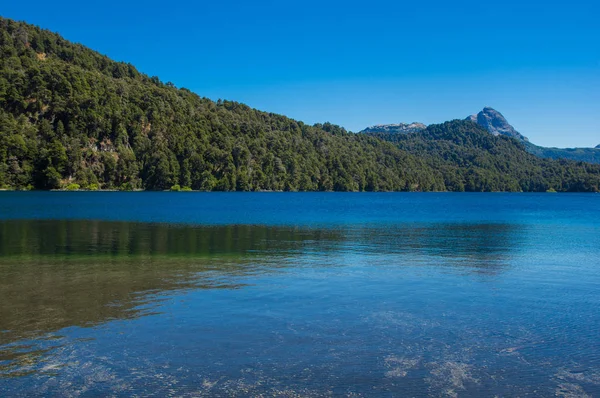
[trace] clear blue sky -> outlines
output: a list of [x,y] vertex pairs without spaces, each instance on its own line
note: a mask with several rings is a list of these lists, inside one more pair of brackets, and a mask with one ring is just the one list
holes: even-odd
[[495,1],[428,0],[398,1],[296,1],[143,1],[97,2],[32,0],[28,1],[4,1],[0,8],[0,15],[42,26],[118,60],[130,62],[143,72],[188,88],[202,96],[236,100],[262,110],[280,113],[310,123],[330,121],[355,132],[371,124],[417,121],[431,123],[465,117],[488,105],[502,112],[515,127],[535,143],[547,146],[594,146],[600,144],[600,7],[598,0],[544,1],[513,0]]

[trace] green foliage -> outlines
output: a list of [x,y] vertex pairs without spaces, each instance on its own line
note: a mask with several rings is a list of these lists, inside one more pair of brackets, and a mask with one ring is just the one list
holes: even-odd
[[26,24],[0,18],[0,182],[0,187],[47,189],[59,188],[71,181],[89,189],[138,190],[167,190],[175,186],[207,191],[332,191],[478,191],[483,190],[544,191],[551,187],[564,191],[598,191],[599,168],[588,164],[538,159],[526,153],[523,147],[507,139],[492,136],[472,124],[458,123],[432,126],[422,133],[394,138],[352,134],[340,127],[327,123],[312,126],[272,113],[262,112],[233,101],[212,101],[140,73],[131,65],[113,61],[80,45],[70,43],[54,33]]
[[525,146],[529,152],[539,157],[555,159],[568,159],[593,163],[600,164],[600,151],[598,147],[594,148],[553,148],[541,147],[526,141]]
[[172,186],[171,185],[170,191],[181,191],[181,189],[180,185],[176,184]]
[[135,189],[133,185],[129,182],[122,184],[119,188],[120,191],[133,191]]
[[515,139],[503,136],[494,136],[476,124],[469,121],[457,120],[430,126],[420,132],[408,134],[370,133],[366,134],[394,143],[400,149],[416,154],[432,168],[441,173],[446,189],[452,191],[527,191],[544,192],[550,189],[566,192],[581,191],[598,192],[600,185],[600,166],[585,163],[563,160],[541,159],[527,152],[523,144]]
[[181,188],[181,191],[188,192],[192,191],[192,188],[187,186],[185,186]]
[[88,186],[88,190],[91,191],[97,191],[99,188],[97,184],[91,184]]
[[186,186],[195,190],[248,191],[269,190],[284,191],[319,190],[444,190],[440,176],[419,159],[385,142],[365,136],[357,136],[329,123],[309,126],[280,115],[258,111],[245,105],[229,101],[214,102],[139,73],[131,65],[115,62],[82,46],[69,43],[56,34],[22,23],[0,19],[0,30],[2,34],[0,68],[0,181],[11,187],[23,187],[31,184],[37,189],[59,188],[66,181],[74,181],[84,187],[94,184],[103,189],[130,189],[167,190],[174,185]]
[[75,183],[71,183],[65,187],[65,190],[70,191],[76,191],[80,189],[80,185]]

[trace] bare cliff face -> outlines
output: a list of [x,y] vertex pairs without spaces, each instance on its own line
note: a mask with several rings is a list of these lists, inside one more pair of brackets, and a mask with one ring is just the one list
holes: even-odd
[[518,140],[527,142],[529,140],[513,128],[501,113],[490,107],[485,107],[482,111],[475,115],[471,115],[466,119],[474,122],[483,127],[491,133],[495,135],[503,135],[518,139]]

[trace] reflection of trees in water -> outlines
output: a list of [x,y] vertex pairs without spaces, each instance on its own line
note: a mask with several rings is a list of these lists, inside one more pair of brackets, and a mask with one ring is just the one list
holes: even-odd
[[[291,266],[303,253],[324,254],[335,257],[337,252],[380,253],[390,262],[407,260],[416,256],[438,259],[439,265],[459,265],[496,272],[503,268],[509,255],[520,239],[518,226],[493,224],[473,225],[411,225],[388,228],[330,229],[297,229],[289,227],[241,226],[201,226],[91,221],[0,221],[0,268],[2,275],[0,282],[0,330],[9,330],[0,335],[0,339],[27,331],[49,331],[68,326],[92,324],[106,320],[135,316],[137,307],[144,302],[144,293],[153,293],[187,287],[230,288],[238,287],[245,275],[271,271],[278,267]],[[319,266],[318,259],[309,264]]]
[[95,221],[74,221],[70,220],[52,221],[23,220],[21,221],[0,221],[0,256],[60,255],[79,256],[102,255],[127,256],[146,255],[189,256],[226,255],[247,254],[253,252],[293,249],[299,243],[307,240],[320,241],[329,241],[341,239],[340,233],[330,230],[317,230],[245,225],[207,226]]
[[388,263],[412,264],[411,259],[423,257],[437,259],[436,265],[466,265],[470,271],[498,272],[505,267],[507,258],[520,239],[518,227],[509,225],[415,225],[375,228],[317,229],[239,225],[227,226],[200,226],[93,221],[28,221],[0,221],[0,347],[0,371],[32,360],[43,352],[16,346],[15,342],[38,338],[69,326],[92,326],[111,320],[137,317],[151,310],[151,305],[159,300],[162,292],[188,288],[240,288],[246,276],[272,272],[285,267],[295,267],[305,264],[320,267],[335,263],[336,256],[354,252],[361,262],[361,255],[377,253]]
[[148,302],[148,294],[189,287],[204,288],[238,288],[246,275],[271,271],[285,263],[275,261],[301,248],[304,241],[316,242],[340,239],[339,233],[328,231],[301,230],[252,226],[202,227],[91,221],[10,221],[0,223],[0,331],[0,343],[69,326],[91,325],[108,320],[137,316],[141,305]]
[[91,221],[33,221],[0,221],[0,347],[0,372],[22,367],[45,352],[38,346],[29,347],[10,343],[37,338],[69,326],[93,326],[111,320],[137,317],[151,310],[151,304],[156,303],[163,292],[189,288],[238,288],[243,286],[245,276],[258,273],[273,272],[287,263],[278,260],[302,249],[304,242],[331,242],[340,239],[340,234],[334,231],[302,230],[253,226],[235,226],[201,227],[159,224]]
[[467,270],[475,272],[501,272],[507,265],[507,260],[523,238],[523,231],[521,226],[509,224],[410,224],[386,228],[367,228],[351,231],[346,238],[353,242],[361,242],[357,250],[369,253],[385,253],[387,257],[386,262],[393,263],[396,259],[398,265],[417,259],[429,263],[432,259],[439,266],[460,266]]

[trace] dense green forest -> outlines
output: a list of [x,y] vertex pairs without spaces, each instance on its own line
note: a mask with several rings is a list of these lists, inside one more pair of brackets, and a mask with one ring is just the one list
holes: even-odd
[[385,133],[367,133],[367,134],[396,144],[399,148],[417,156],[426,162],[429,167],[442,173],[446,189],[453,191],[544,191],[548,190],[565,191],[598,191],[600,180],[600,166],[586,163],[563,160],[541,159],[527,152],[524,144],[516,139],[501,135],[495,136],[489,133],[482,127],[470,121],[462,120],[455,120],[442,124],[429,126],[423,131],[407,134]]
[[236,102],[210,100],[138,72],[132,65],[114,61],[81,45],[70,43],[56,34],[27,24],[0,18],[0,189],[139,189],[162,190],[181,187],[202,190],[263,190],[386,191],[401,190],[544,191],[549,189],[583,191],[597,191],[600,184],[600,167],[581,163],[542,160],[526,153],[522,145],[512,140],[492,136],[471,122],[455,122],[429,127],[425,132],[394,138],[354,134],[329,123],[310,126],[283,116],[256,110]]

